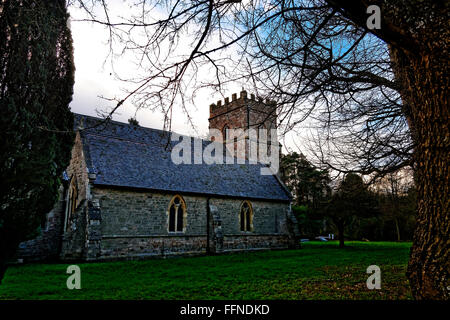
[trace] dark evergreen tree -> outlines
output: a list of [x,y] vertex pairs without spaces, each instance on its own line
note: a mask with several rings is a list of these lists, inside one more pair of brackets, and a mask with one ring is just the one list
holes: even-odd
[[34,1],[28,0],[5,0],[0,3],[0,127],[2,136],[0,143],[0,282],[3,277],[7,262],[14,254],[19,243],[25,240],[36,231],[57,199],[62,173],[69,162],[73,140],[73,116],[69,107],[73,92],[74,76],[72,41],[68,20],[65,0]]
[[350,173],[344,177],[337,190],[323,206],[323,214],[329,218],[336,227],[338,232],[339,246],[344,248],[344,228],[354,221],[356,217],[368,217],[376,215],[378,212],[378,206],[376,196],[370,192],[362,179],[358,174]]
[[329,186],[330,178],[327,170],[321,170],[312,165],[303,154],[293,152],[286,155],[282,155],[281,160],[281,176],[283,181],[291,191],[294,197],[294,204],[292,207],[293,212],[296,217],[298,222],[299,230],[303,237],[312,238],[323,231],[323,217],[320,213],[320,205],[331,195],[331,190]]
[[296,205],[305,205],[311,208],[317,207],[317,206],[330,192],[330,178],[327,170],[321,170],[312,165],[303,154],[298,154],[297,151],[286,155],[282,155],[281,162],[281,172],[283,181],[293,193]]

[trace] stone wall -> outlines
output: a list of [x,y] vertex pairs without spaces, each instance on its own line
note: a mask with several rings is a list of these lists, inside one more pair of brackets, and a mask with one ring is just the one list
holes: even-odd
[[[168,228],[168,216],[169,204],[174,195],[172,194],[156,193],[133,191],[97,187],[92,189],[92,199],[98,199],[101,208],[102,216],[101,227],[102,237],[109,236],[146,235],[152,236],[169,235]],[[181,195],[186,204],[187,220],[185,235],[202,235],[206,234],[206,198],[191,196]]]
[[62,248],[60,254],[60,258],[64,260],[75,260],[84,259],[86,255],[86,238],[87,218],[88,204],[90,197],[90,186],[84,151],[79,131],[77,132],[74,145],[72,151],[72,155],[70,163],[67,169],[66,168],[67,175],[71,181],[76,184],[77,191],[76,204],[76,208],[70,219],[68,219],[63,231],[62,238]]
[[[186,225],[185,232],[178,232],[172,233],[168,231],[168,216],[169,204],[174,195],[169,193],[134,191],[101,187],[91,188],[91,201],[98,204],[101,211],[101,220],[98,225],[101,235],[92,253],[85,257],[89,260],[103,260],[123,258],[142,258],[154,256],[197,254],[205,253],[207,248],[207,198],[202,196],[186,195],[181,194],[186,204]],[[210,205],[215,207],[222,222],[223,232],[223,251],[242,250],[287,248],[289,239],[285,225],[286,217],[289,212],[289,204],[263,201],[250,201],[254,212],[252,232],[241,232],[239,222],[239,211],[242,201],[238,199],[226,199],[210,198]],[[210,248],[215,252],[214,230],[210,230]],[[91,238],[88,233],[87,239]]]
[[77,209],[68,225],[68,228],[63,231],[62,236],[62,246],[60,254],[60,259],[65,260],[78,260],[85,259],[86,251],[86,207],[85,205],[86,201],[83,201]]
[[55,206],[47,215],[47,219],[45,225],[41,227],[41,233],[36,238],[20,243],[19,247],[16,254],[16,259],[21,259],[26,262],[28,261],[49,260],[54,260],[58,259],[59,251],[61,247],[61,233],[64,220],[65,199],[64,196],[64,189],[61,185],[59,192],[59,199]]
[[272,128],[276,128],[276,122],[277,118],[276,109],[276,103],[273,101],[264,101],[260,98],[256,98],[252,93],[249,98],[246,91],[241,91],[238,99],[237,94],[232,95],[231,100],[226,97],[224,101],[220,100],[215,104],[211,104],[210,106],[209,129],[215,128],[221,131],[226,124],[230,128],[239,128],[245,130],[249,128],[254,128],[262,125],[268,129]]
[[148,236],[106,236],[102,237],[101,248],[101,254],[97,260],[132,259],[140,259],[151,257],[173,255],[185,255],[206,253],[206,236]]
[[71,160],[66,172],[68,178],[76,184],[77,191],[76,204],[76,209],[70,220],[65,223],[66,214],[67,192],[67,187],[61,186],[60,189],[59,200],[52,211],[47,216],[47,221],[45,227],[41,229],[41,233],[37,238],[21,243],[16,257],[25,261],[30,261],[50,259],[57,259],[60,254],[62,259],[71,260],[82,259],[85,253],[86,239],[86,208],[89,196],[89,185],[88,172],[79,131],[77,132],[72,150]]
[[285,235],[275,234],[257,235],[248,235],[224,235],[224,252],[231,251],[251,250],[266,249],[285,249],[290,247],[289,238]]
[[[284,248],[291,246],[294,240],[289,231],[287,218],[290,214],[290,207],[288,203],[273,202],[258,200],[250,200],[253,211],[253,228],[251,232],[240,232],[239,213],[243,199],[209,198],[209,208],[206,196],[186,195],[181,194],[186,204],[186,222],[184,232],[172,233],[168,232],[168,218],[169,204],[174,195],[169,193],[136,191],[98,186],[91,184],[95,179],[88,171],[79,133],[77,133],[70,164],[66,171],[68,176],[78,189],[75,211],[65,225],[67,190],[61,189],[60,201],[48,216],[47,226],[38,238],[21,244],[18,257],[28,260],[39,260],[59,255],[61,260],[99,260],[123,258],[142,258],[153,256],[200,254],[207,252],[207,231],[209,230],[209,251],[218,253],[227,251]],[[208,214],[208,209],[214,208],[214,212]]]
[[89,186],[88,171],[86,164],[84,151],[79,131],[76,134],[74,145],[72,151],[71,160],[67,169],[66,170],[67,176],[71,179],[75,179],[78,195],[77,193],[76,206],[79,207],[81,203],[88,199]]
[[[241,130],[254,129],[256,130],[263,129],[269,130],[267,136],[266,148],[268,149],[267,154],[270,154],[270,129],[276,129],[277,125],[276,103],[273,101],[264,101],[251,94],[249,98],[246,91],[241,91],[239,98],[233,93],[231,100],[227,97],[224,101],[220,100],[215,104],[210,104],[209,129],[215,129],[219,130],[224,134],[223,130],[225,126],[231,129],[243,129]],[[237,141],[245,140],[245,157],[248,158],[248,151],[249,145],[248,141],[249,137],[246,135],[237,137],[236,143],[229,138],[232,147],[234,145],[234,156],[241,157],[237,152]],[[223,137],[213,137],[214,141],[223,142],[224,136]]]

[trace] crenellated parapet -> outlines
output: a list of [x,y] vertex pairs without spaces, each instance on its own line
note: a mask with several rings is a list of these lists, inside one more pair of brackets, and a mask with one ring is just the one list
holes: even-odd
[[243,106],[246,102],[252,101],[257,102],[264,105],[273,107],[276,106],[276,101],[268,99],[263,99],[262,97],[258,97],[253,94],[248,95],[247,91],[243,90],[239,93],[239,98],[237,93],[233,93],[231,97],[226,97],[222,100],[218,100],[216,103],[210,104],[210,117],[212,117],[218,113],[231,109],[235,107]]

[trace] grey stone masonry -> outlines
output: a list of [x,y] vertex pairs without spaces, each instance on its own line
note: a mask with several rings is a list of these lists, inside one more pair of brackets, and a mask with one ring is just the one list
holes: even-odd
[[18,250],[16,254],[16,258],[25,261],[54,260],[58,258],[61,242],[61,232],[64,220],[65,200],[63,190],[64,192],[62,185],[59,191],[59,199],[55,206],[47,215],[47,220],[45,225],[41,226],[40,234],[36,238],[20,243]]
[[[296,247],[299,243],[296,221],[290,209],[291,194],[277,177],[259,174],[263,164],[177,164],[170,160],[170,153],[163,145],[161,134],[166,132],[111,121],[108,125],[90,127],[84,120],[92,124],[101,119],[77,115],[80,122],[74,127],[77,131],[71,159],[65,174],[66,183],[62,186],[60,200],[49,214],[41,235],[20,245],[18,257],[27,260],[39,260],[52,257],[67,261],[76,260],[95,261],[212,253],[216,254],[241,250],[279,249]],[[236,94],[217,105],[211,105],[209,123],[211,129],[264,127],[268,129],[276,127],[276,105],[271,101],[263,102],[242,90],[239,99]]]
[[[203,196],[189,195],[181,195],[186,205],[185,228],[183,232],[168,232],[169,206],[174,194],[95,187],[91,191],[91,201],[97,204],[102,217],[94,223],[89,219],[87,230],[87,260],[103,260],[123,258],[142,258],[154,256],[197,254],[205,253],[207,245],[207,198]],[[213,222],[210,226],[210,244],[211,252],[217,253],[238,250],[273,249],[288,248],[290,239],[285,225],[289,214],[289,204],[263,201],[250,201],[253,209],[253,230],[249,232],[240,231],[239,218],[239,212],[243,199],[228,199],[210,198],[210,206],[214,208],[211,213]],[[217,230],[217,222],[220,218],[220,230]]]

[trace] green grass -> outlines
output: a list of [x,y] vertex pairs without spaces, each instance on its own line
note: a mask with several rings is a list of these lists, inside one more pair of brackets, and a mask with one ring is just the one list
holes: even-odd
[[[15,265],[9,268],[0,287],[0,299],[412,299],[405,273],[411,243],[373,242],[348,242],[346,248],[339,249],[336,242],[305,242],[302,249],[228,254],[227,255],[158,259],[142,261],[128,261],[93,263],[78,263],[81,270],[81,290],[68,290],[66,286],[68,264],[37,264]],[[381,290],[367,290],[366,281],[369,276],[366,272],[367,266],[377,264],[381,269]]]

